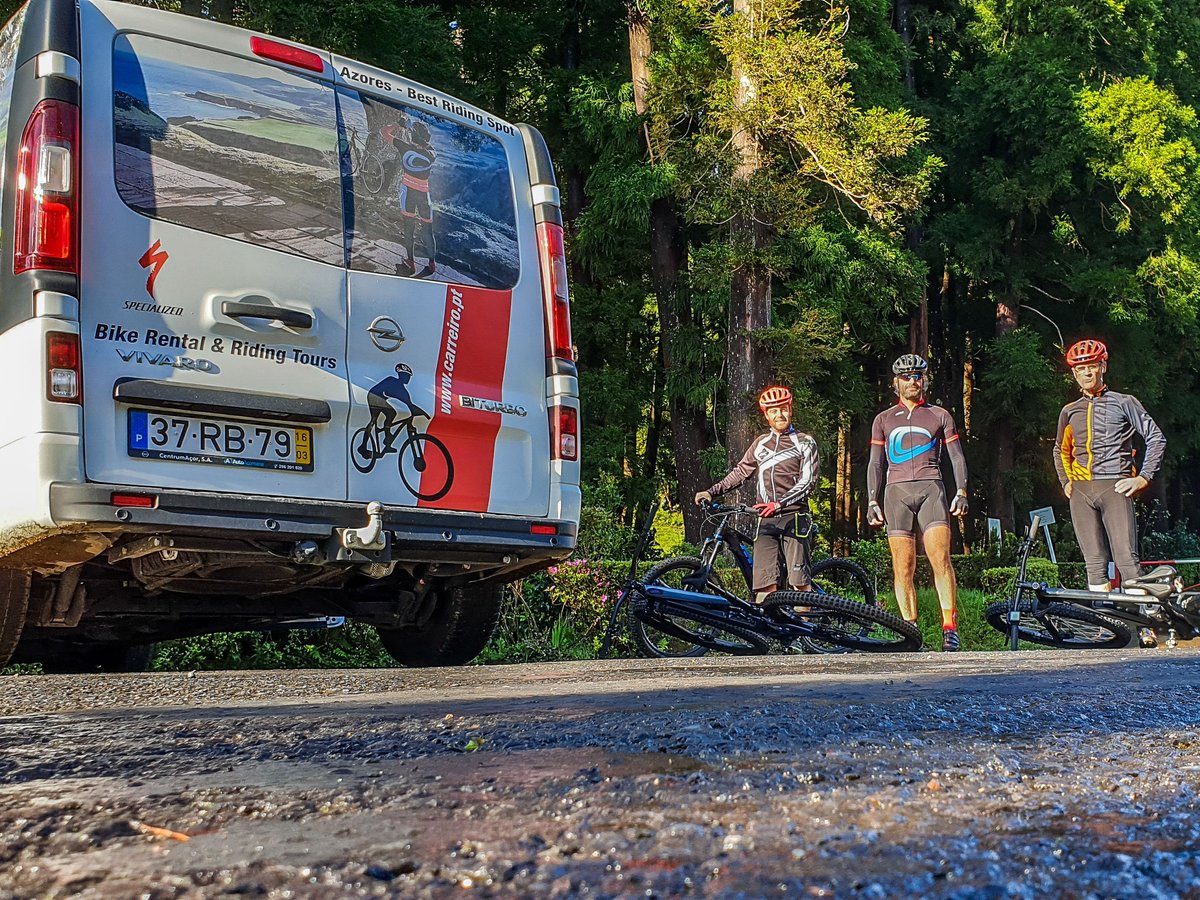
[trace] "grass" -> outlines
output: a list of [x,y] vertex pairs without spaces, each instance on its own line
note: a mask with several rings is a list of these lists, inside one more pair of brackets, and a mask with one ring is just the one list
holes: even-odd
[[[1006,649],[1005,636],[988,625],[984,616],[984,610],[995,599],[980,591],[960,588],[958,592],[957,624],[962,651],[986,651]],[[921,629],[925,646],[939,651],[942,643],[942,621],[939,601],[935,590],[931,588],[918,588],[918,624]],[[889,611],[899,615],[899,610],[893,595],[889,592],[881,597]]]

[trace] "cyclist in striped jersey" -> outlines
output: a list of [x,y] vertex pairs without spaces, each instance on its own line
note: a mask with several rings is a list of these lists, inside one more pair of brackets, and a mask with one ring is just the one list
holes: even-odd
[[786,387],[768,387],[760,395],[758,404],[771,430],[752,442],[740,462],[719,482],[695,495],[696,504],[705,503],[755,477],[758,501],[754,507],[760,517],[753,555],[753,590],[759,598],[786,585],[793,590],[806,591],[811,589],[809,537],[812,525],[807,501],[818,482],[820,461],[817,445],[812,437],[792,427],[792,394]]
[[[897,403],[879,414],[873,423],[867,477],[868,523],[875,527],[886,526],[893,567],[894,588],[901,613],[906,620],[914,623],[919,615],[914,580],[918,532],[932,568],[943,620],[943,651],[960,650],[956,618],[957,584],[950,553],[949,515],[963,517],[968,513],[966,461],[952,416],[944,409],[927,403],[928,363],[918,355],[907,353],[893,363],[893,388],[898,398]],[[948,505],[940,465],[943,448],[951,462],[957,492]],[[884,489],[884,460],[887,464]]]

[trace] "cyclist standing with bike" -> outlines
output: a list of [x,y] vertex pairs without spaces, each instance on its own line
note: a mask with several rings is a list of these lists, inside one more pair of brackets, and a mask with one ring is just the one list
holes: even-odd
[[[895,594],[904,620],[916,623],[918,612],[914,580],[916,561],[916,535],[919,530],[932,569],[943,618],[943,651],[959,651],[960,645],[956,627],[957,584],[950,554],[949,514],[962,517],[968,513],[966,462],[953,418],[945,409],[927,403],[928,363],[920,355],[910,353],[900,356],[893,365],[893,388],[899,399],[895,405],[877,415],[873,423],[867,476],[868,524],[878,528],[886,523],[893,568]],[[948,507],[939,460],[944,446],[951,461],[957,492]],[[879,501],[884,484],[883,456],[887,456],[887,485],[882,508]]]
[[752,443],[737,466],[718,483],[695,495],[695,502],[700,505],[738,486],[757,474],[757,503],[753,505],[760,517],[753,555],[753,590],[758,598],[776,591],[783,583],[798,591],[811,590],[809,533],[812,529],[807,500],[819,481],[819,454],[815,439],[792,427],[792,394],[786,387],[775,386],[766,388],[759,396],[759,406],[771,430]]
[[[1133,496],[1145,489],[1158,471],[1167,446],[1163,433],[1135,397],[1110,390],[1105,382],[1109,351],[1101,341],[1084,339],[1068,348],[1066,361],[1083,396],[1064,407],[1060,413],[1053,457],[1063,492],[1069,500],[1073,526],[1086,564],[1089,590],[1109,591],[1108,562],[1112,559],[1124,582],[1139,576],[1140,570],[1135,552],[1136,532]],[[1139,472],[1133,440],[1136,433],[1145,441],[1145,457]]]

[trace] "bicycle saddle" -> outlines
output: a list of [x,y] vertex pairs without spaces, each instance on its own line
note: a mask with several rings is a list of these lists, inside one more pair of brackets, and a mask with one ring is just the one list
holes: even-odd
[[1142,575],[1124,582],[1121,587],[1122,593],[1134,588],[1140,589],[1153,596],[1160,599],[1173,592],[1173,581],[1177,574],[1177,570],[1173,567],[1168,565],[1159,565]]

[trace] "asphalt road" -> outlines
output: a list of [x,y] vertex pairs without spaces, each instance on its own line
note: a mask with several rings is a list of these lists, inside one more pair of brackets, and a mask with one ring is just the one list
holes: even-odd
[[1159,651],[755,658],[665,662],[627,661],[456,669],[0,678],[0,897],[433,897],[701,896],[1200,897],[1200,651]]

